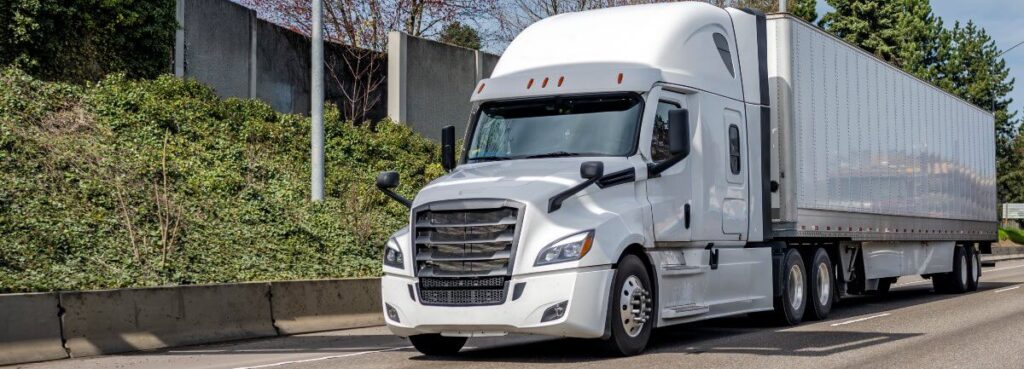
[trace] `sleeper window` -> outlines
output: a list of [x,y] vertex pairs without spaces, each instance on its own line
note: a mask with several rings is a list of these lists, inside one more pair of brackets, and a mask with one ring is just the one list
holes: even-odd
[[730,125],[728,130],[729,142],[729,156],[731,173],[735,175],[740,173],[741,170],[740,143],[739,131],[737,125]]

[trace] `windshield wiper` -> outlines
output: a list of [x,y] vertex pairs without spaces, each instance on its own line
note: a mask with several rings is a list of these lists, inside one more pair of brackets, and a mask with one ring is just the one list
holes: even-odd
[[573,153],[562,151],[557,151],[559,152],[554,152],[539,154],[523,156],[523,158],[547,158],[562,157],[579,156],[584,154],[578,153]]
[[514,159],[512,157],[498,156],[480,156],[482,157],[477,157],[469,158],[469,160],[476,161],[482,161],[480,162],[489,161],[495,161],[510,160]]

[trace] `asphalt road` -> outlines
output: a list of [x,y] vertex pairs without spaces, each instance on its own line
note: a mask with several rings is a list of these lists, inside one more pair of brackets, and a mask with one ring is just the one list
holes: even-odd
[[613,358],[603,356],[589,341],[518,336],[470,340],[460,356],[445,358],[427,358],[412,349],[407,341],[392,336],[382,327],[349,330],[139,353],[29,364],[21,367],[36,369],[49,368],[264,368],[287,369],[342,368],[505,368],[541,367],[632,368],[855,368],[1024,368],[1024,261],[1005,261],[984,269],[980,291],[961,295],[938,295],[931,292],[931,282],[911,277],[901,278],[887,297],[850,297],[836,306],[829,320],[782,328],[769,326],[746,317],[720,319],[657,330],[647,352],[637,357]]

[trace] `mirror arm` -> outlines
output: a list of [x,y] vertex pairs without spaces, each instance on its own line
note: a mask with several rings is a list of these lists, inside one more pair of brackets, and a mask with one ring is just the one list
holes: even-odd
[[379,190],[392,199],[400,203],[406,207],[411,209],[412,202],[408,199],[388,188],[377,186]]
[[549,200],[548,213],[551,213],[560,209],[564,201],[573,195],[581,191],[598,181],[601,177],[598,177],[588,179],[564,191],[553,196]]
[[661,173],[684,159],[689,155],[685,154],[678,154],[680,155],[675,155],[667,159],[660,162],[650,163],[648,165],[648,178],[655,178],[659,177]]

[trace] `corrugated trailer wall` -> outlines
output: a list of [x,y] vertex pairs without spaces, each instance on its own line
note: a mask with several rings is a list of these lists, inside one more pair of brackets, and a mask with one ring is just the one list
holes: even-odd
[[[787,16],[775,15],[768,20],[768,65],[773,108],[773,180],[780,182],[780,191],[773,199],[777,220],[800,227],[805,210],[968,221],[994,222],[996,218],[994,120],[991,114],[906,73],[806,23]],[[921,228],[921,222],[890,222],[883,227],[897,230],[917,223],[917,232],[934,230]],[[863,226],[833,216],[826,227]]]

